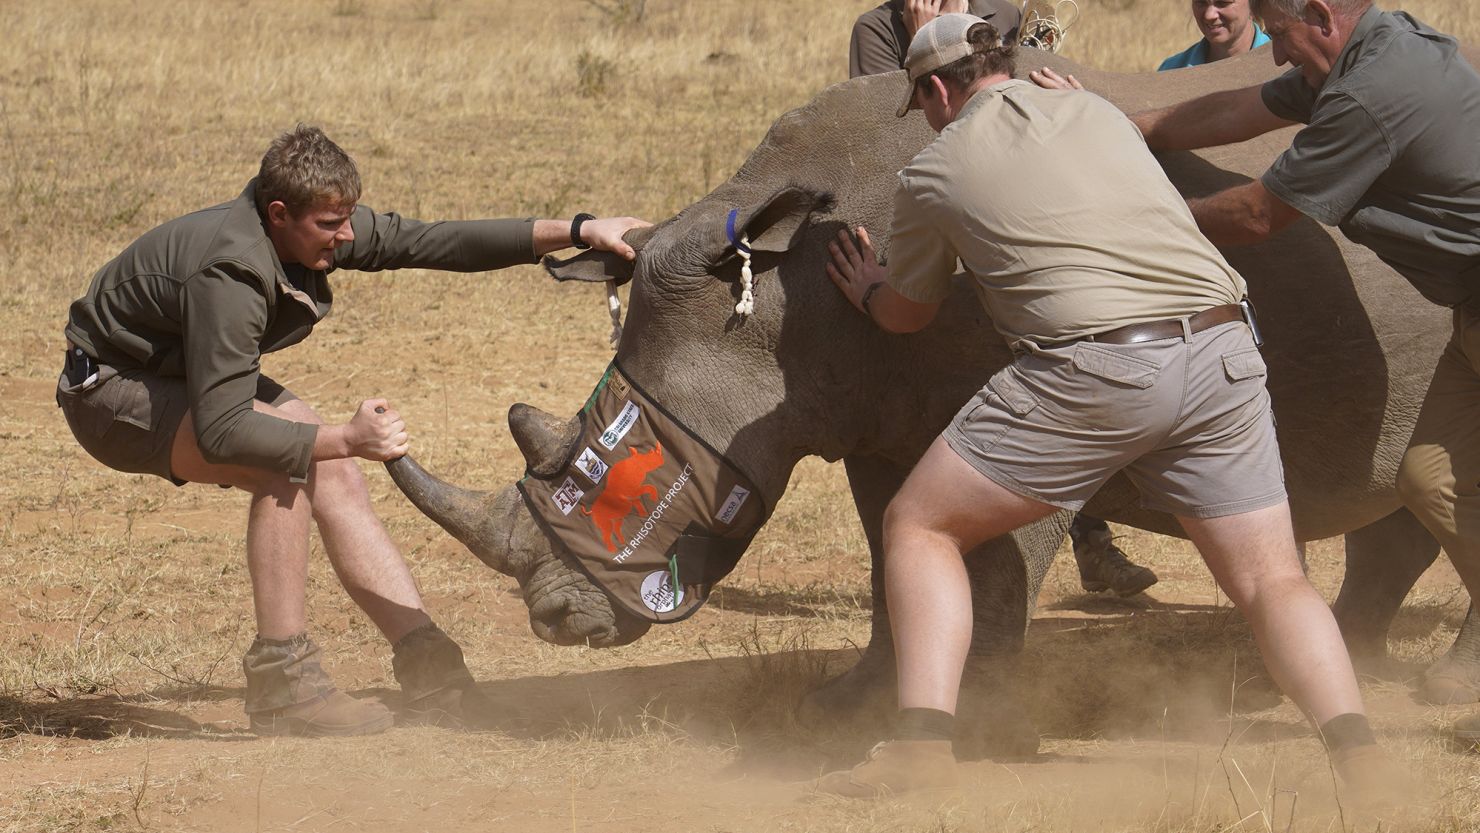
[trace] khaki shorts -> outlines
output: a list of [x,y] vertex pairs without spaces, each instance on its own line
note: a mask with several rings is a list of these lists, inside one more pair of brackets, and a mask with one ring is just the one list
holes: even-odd
[[1123,469],[1140,491],[1146,509],[1199,518],[1233,515],[1275,505],[1287,499],[1270,401],[1265,385],[1266,366],[1245,324],[1233,321],[1193,335],[1128,345],[1113,345],[1082,341],[1036,350],[1003,369],[958,413],[942,436],[959,456],[985,476],[1014,493],[1058,507],[1077,510],[1113,475]]
[[[64,374],[59,377],[56,399],[75,438],[87,453],[103,465],[122,472],[152,474],[182,486],[186,481],[174,477],[169,465],[175,436],[188,409],[184,377],[162,377],[145,370],[119,370],[105,365],[99,367],[99,383],[84,391],[76,391]],[[269,377],[260,374],[256,399],[275,405],[297,398]]]

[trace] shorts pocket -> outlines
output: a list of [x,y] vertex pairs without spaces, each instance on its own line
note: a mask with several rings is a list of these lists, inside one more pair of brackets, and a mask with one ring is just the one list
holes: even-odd
[[1158,364],[1132,356],[1125,355],[1092,343],[1082,343],[1075,346],[1072,362],[1076,369],[1101,379],[1145,390],[1154,385],[1161,369]]
[[1261,353],[1257,347],[1250,347],[1231,352],[1223,355],[1222,360],[1225,372],[1231,382],[1265,376],[1267,372],[1267,367]]
[[131,425],[145,431],[151,431],[161,424],[169,403],[168,395],[161,390],[153,389],[142,380],[126,373],[121,375],[92,392],[97,406],[111,415],[113,421]]
[[1002,401],[1009,411],[1019,418],[1025,416],[1039,405],[1039,399],[1017,379],[1011,375],[1011,366],[995,375],[990,379],[987,385],[988,390]]

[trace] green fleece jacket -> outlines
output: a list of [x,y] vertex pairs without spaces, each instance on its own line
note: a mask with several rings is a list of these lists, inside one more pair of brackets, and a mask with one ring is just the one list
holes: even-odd
[[[254,203],[255,179],[235,200],[167,222],[142,236],[96,274],[86,294],[71,305],[65,336],[103,364],[183,378],[199,446],[207,462],[282,470],[299,482],[307,477],[317,426],[279,419],[253,410],[261,355],[299,343],[330,313],[332,295],[327,272],[281,264]],[[472,273],[535,261],[532,220],[489,220],[424,223],[358,206],[350,219],[355,239],[336,250],[334,267],[367,271],[416,267]]]

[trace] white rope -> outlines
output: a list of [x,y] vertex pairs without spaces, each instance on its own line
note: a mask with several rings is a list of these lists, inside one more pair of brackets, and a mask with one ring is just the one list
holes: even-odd
[[618,346],[623,332],[622,323],[622,311],[621,302],[617,292],[616,283],[613,279],[605,282],[608,308],[612,323],[612,331],[610,335],[610,344],[614,349]]
[[742,291],[740,300],[735,307],[735,312],[745,318],[754,312],[754,280],[751,268],[751,253],[749,249],[748,235],[742,233],[740,237],[740,245],[735,248],[742,261],[741,268],[741,285]]
[[[1080,18],[1080,10],[1076,0],[1059,0],[1054,5],[1051,13],[1047,17],[1040,15],[1035,8],[1029,18],[1021,25],[1019,45],[1055,53],[1062,47],[1065,33]],[[1061,21],[1060,8],[1068,5],[1075,15],[1066,22]]]

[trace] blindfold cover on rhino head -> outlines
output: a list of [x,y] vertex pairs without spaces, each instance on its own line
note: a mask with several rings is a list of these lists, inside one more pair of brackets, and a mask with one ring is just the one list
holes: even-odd
[[614,360],[579,414],[583,429],[562,467],[546,478],[529,471],[517,485],[544,532],[558,539],[575,557],[580,568],[617,603],[635,615],[660,623],[686,619],[704,604],[713,585],[730,573],[769,514],[770,505],[744,473],[666,412],[626,376]]

